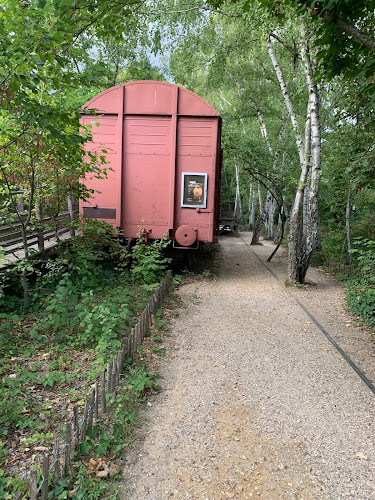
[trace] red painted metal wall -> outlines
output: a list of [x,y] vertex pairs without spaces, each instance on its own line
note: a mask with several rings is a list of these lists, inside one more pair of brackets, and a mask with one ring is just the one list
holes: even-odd
[[194,246],[199,241],[213,242],[218,219],[221,159],[220,148],[220,118],[217,112],[203,99],[186,89],[166,82],[150,81],[139,81],[128,83],[108,89],[88,102],[83,109],[96,109],[96,117],[82,113],[81,121],[85,125],[92,124],[93,142],[87,145],[87,150],[106,150],[105,155],[110,169],[107,178],[102,180],[86,178],[84,183],[96,192],[93,198],[80,204],[80,212],[86,216],[104,220],[121,229],[123,236],[128,238],[137,237],[141,227],[148,238],[161,238],[166,234],[183,246]]

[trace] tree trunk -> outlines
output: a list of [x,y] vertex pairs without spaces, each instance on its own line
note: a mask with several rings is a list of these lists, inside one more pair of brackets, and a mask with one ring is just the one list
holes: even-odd
[[264,206],[262,212],[260,212],[256,226],[253,233],[252,239],[250,245],[255,245],[259,244],[259,241],[262,228],[266,221],[269,210],[269,206],[272,201],[272,194],[268,190],[266,201]]
[[240,183],[239,166],[236,157],[234,159],[235,164],[236,182],[236,190],[235,211],[237,217],[238,215],[239,226],[240,224],[240,230],[244,228],[244,221],[243,214],[241,197],[240,190]]
[[320,96],[313,74],[313,65],[308,51],[307,40],[307,36],[304,25],[301,29],[301,53],[309,94],[311,121],[311,176],[309,189],[307,195],[308,204],[307,211],[307,222],[306,235],[303,239],[300,250],[298,274],[298,282],[302,283],[304,281],[311,257],[314,251],[321,248],[319,240],[319,220],[318,205],[320,185],[321,157],[321,136],[320,113]]
[[350,211],[351,199],[351,183],[350,181],[348,188],[348,193],[346,207],[346,236],[348,252],[348,265],[352,265],[353,256],[351,252],[352,248],[351,235]]
[[272,199],[269,205],[268,214],[266,225],[266,238],[267,240],[271,240],[273,239],[274,229],[274,220],[277,203],[275,199]]
[[[307,116],[305,128],[305,140],[303,144],[296,114],[281,70],[276,57],[270,37],[267,44],[269,54],[274,67],[295,134],[296,144],[301,166],[300,176],[295,198],[290,215],[290,228],[288,240],[288,250],[289,278],[294,282],[303,282],[313,251],[319,247],[319,229],[318,200],[320,181],[320,170],[321,140],[320,135],[321,131],[319,111],[320,95],[313,76],[314,64],[311,60],[308,50],[307,34],[304,26],[302,24],[300,45],[302,59],[309,96],[307,110]],[[310,143],[311,145],[311,175],[309,188],[306,193],[305,210],[303,210],[304,199],[309,169],[310,153]],[[304,215],[304,221],[300,220]]]
[[42,224],[43,214],[40,200],[36,205],[36,215],[38,222],[37,233],[38,245],[38,249],[40,252],[44,250],[44,243],[43,226]]
[[253,230],[254,226],[255,212],[255,192],[254,187],[252,183],[250,183],[249,190],[249,203],[248,207],[249,217],[249,231]]

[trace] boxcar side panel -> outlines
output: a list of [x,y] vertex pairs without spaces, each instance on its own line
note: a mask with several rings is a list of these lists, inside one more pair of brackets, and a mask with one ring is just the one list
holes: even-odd
[[[93,197],[87,201],[80,201],[80,212],[89,217],[107,221],[116,227],[116,199],[117,177],[117,115],[106,115],[96,119],[91,116],[84,116],[81,121],[85,125],[92,125],[92,142],[87,144],[86,149],[88,151],[96,152],[98,156],[105,156],[107,163],[102,168],[107,168],[107,178],[99,179],[92,178],[89,173],[84,180],[85,186],[96,191]],[[107,153],[103,153],[103,148]]]

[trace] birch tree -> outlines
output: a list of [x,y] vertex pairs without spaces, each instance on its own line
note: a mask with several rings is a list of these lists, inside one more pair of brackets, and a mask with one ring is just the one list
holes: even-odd
[[[306,29],[302,21],[300,32],[300,56],[304,71],[308,90],[308,97],[304,137],[303,142],[298,119],[281,69],[278,63],[272,40],[270,35],[267,44],[268,50],[292,124],[295,136],[296,146],[300,162],[300,177],[290,215],[289,222],[290,229],[288,243],[289,277],[291,281],[303,283],[313,251],[320,248],[319,235],[319,223],[318,204],[320,181],[321,159],[320,94],[314,78],[314,67],[316,67],[316,55],[311,55]],[[306,201],[306,209],[303,210],[304,197]],[[301,225],[305,229],[301,231]]]

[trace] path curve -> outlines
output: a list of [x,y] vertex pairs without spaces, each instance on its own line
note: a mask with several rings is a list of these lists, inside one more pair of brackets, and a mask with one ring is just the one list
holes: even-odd
[[367,332],[356,326],[343,308],[343,292],[336,280],[320,270],[312,269],[306,277],[312,284],[302,289],[288,288],[282,283],[287,271],[285,249],[276,255],[270,267],[280,280],[276,280],[257,258],[265,261],[270,252],[270,243],[249,248],[250,233],[242,233],[242,239],[228,237],[220,239],[220,259],[218,273],[213,279],[186,285],[179,290],[186,303],[172,323],[167,353],[160,366],[163,391],[152,397],[142,425],[128,453],[124,476],[123,498],[140,500],[189,499],[219,500],[228,498],[307,499],[375,498],[374,395],[295,301],[301,301],[371,380],[375,380],[374,360],[375,350]]

